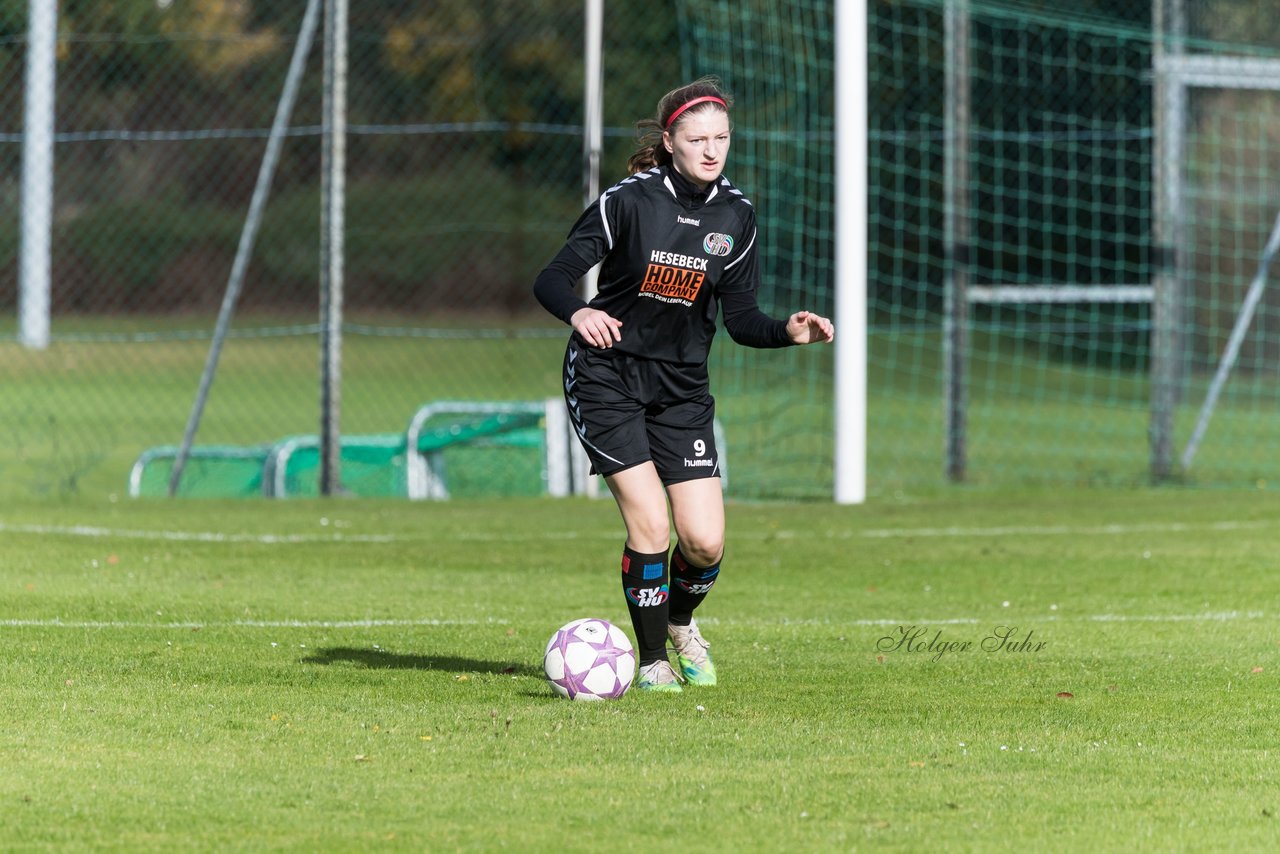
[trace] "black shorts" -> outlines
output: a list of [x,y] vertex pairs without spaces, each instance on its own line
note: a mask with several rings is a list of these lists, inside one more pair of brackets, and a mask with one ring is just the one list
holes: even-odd
[[715,400],[710,393],[706,366],[686,366],[639,358],[610,349],[590,348],[575,336],[570,339],[563,366],[563,384],[570,418],[596,473],[607,476],[651,460],[664,484],[721,475],[714,433]]

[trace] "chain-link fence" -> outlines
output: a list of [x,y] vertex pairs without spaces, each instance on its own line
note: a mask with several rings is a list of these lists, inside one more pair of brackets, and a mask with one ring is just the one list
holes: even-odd
[[[92,482],[96,491],[121,491],[132,460],[147,447],[178,442],[193,399],[306,5],[284,0],[126,0],[110,3],[63,3],[57,63],[51,347],[41,352],[15,343],[23,72],[26,55],[25,2],[4,4],[7,37],[0,52],[3,152],[10,169],[0,234],[5,339],[0,474],[12,490],[48,492]],[[432,4],[352,3],[350,23],[344,433],[403,432],[418,405],[437,399],[520,400],[555,395],[564,330],[531,300],[530,285],[582,208],[583,15],[581,3],[453,0]],[[198,436],[201,444],[257,444],[318,430],[317,334],[322,77],[319,39],[310,56],[232,327]],[[631,125],[680,74],[674,9],[657,16],[620,6],[610,10],[606,33],[610,90],[605,186],[622,173]],[[655,57],[665,57],[666,73],[654,74]]]
[[[1170,479],[1209,484],[1261,484],[1275,468],[1270,450],[1276,406],[1275,299],[1263,291],[1256,314],[1245,311],[1250,281],[1266,282],[1267,238],[1278,211],[1275,98],[1280,42],[1264,3],[1210,0],[1092,1],[1066,5],[1032,0],[922,0],[876,5],[872,18],[872,302],[872,467],[880,465],[881,487],[943,476],[975,483],[1140,483]],[[1228,337],[1238,327],[1239,358],[1231,360]]]
[[[879,0],[870,4],[869,486],[871,493],[943,483],[947,472],[978,482],[1147,482],[1152,472],[1153,430],[1177,453],[1190,436],[1260,264],[1280,196],[1276,188],[1274,92],[1243,71],[1210,87],[1193,76],[1196,58],[1244,57],[1271,69],[1280,41],[1261,2],[1091,0],[1069,6],[1029,0]],[[298,0],[126,0],[61,3],[57,53],[51,346],[24,348],[16,325],[27,1],[0,0],[0,153],[8,167],[0,210],[0,481],[6,494],[121,493],[140,453],[179,441],[197,386],[306,5]],[[444,0],[430,4],[366,0],[351,5],[342,432],[367,439],[346,474],[356,480],[430,401],[533,402],[556,396],[565,328],[537,308],[529,287],[582,208],[583,5],[579,0]],[[667,89],[703,73],[720,75],[737,98],[731,175],[760,213],[765,307],[778,315],[800,308],[833,310],[834,4],[825,0],[673,0],[646,4],[605,4],[603,188],[623,177],[634,125]],[[236,450],[247,492],[263,491],[261,456],[289,438],[306,481],[306,441],[320,425],[318,317],[322,58],[313,48],[197,443]],[[831,359],[826,347],[761,353],[734,347],[719,336],[713,374],[733,495],[827,497],[832,486]],[[1214,484],[1267,478],[1275,400],[1275,309],[1264,287],[1191,470],[1166,455],[1171,472]],[[523,471],[534,427],[487,413],[468,421],[469,449]],[[394,452],[395,473],[377,490],[393,493],[416,476]]]

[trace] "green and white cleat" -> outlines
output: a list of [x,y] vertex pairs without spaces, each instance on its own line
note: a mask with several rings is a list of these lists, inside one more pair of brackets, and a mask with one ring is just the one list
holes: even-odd
[[636,688],[643,691],[652,692],[666,692],[671,693],[682,692],[682,687],[672,665],[664,659],[639,668],[636,684]]
[[718,683],[714,664],[709,653],[709,644],[701,634],[694,620],[687,626],[668,625],[668,635],[676,651],[677,659],[684,677],[689,684],[699,686],[713,686]]

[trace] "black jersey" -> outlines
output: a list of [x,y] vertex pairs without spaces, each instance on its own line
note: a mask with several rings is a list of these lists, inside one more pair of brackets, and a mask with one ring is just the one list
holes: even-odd
[[534,285],[541,303],[564,321],[586,304],[572,292],[580,275],[602,260],[597,294],[589,304],[621,321],[621,339],[613,348],[631,356],[698,366],[706,361],[715,331],[718,307],[724,305],[726,327],[735,340],[753,347],[778,347],[790,344],[783,322],[766,317],[757,309],[756,294],[760,278],[756,244],[757,229],[753,206],[725,176],[701,190],[667,165],[635,174],[605,191],[574,224],[564,248]]

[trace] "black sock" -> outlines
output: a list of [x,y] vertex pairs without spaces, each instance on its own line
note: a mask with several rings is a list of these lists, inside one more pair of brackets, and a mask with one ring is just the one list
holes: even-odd
[[671,571],[669,618],[671,624],[683,626],[689,625],[692,620],[693,612],[702,602],[715,582],[720,570],[720,563],[707,567],[693,567],[681,553],[678,543],[671,555]]
[[666,553],[643,554],[624,546],[622,561],[622,582],[634,631],[639,664],[643,666],[666,658],[669,589]]

